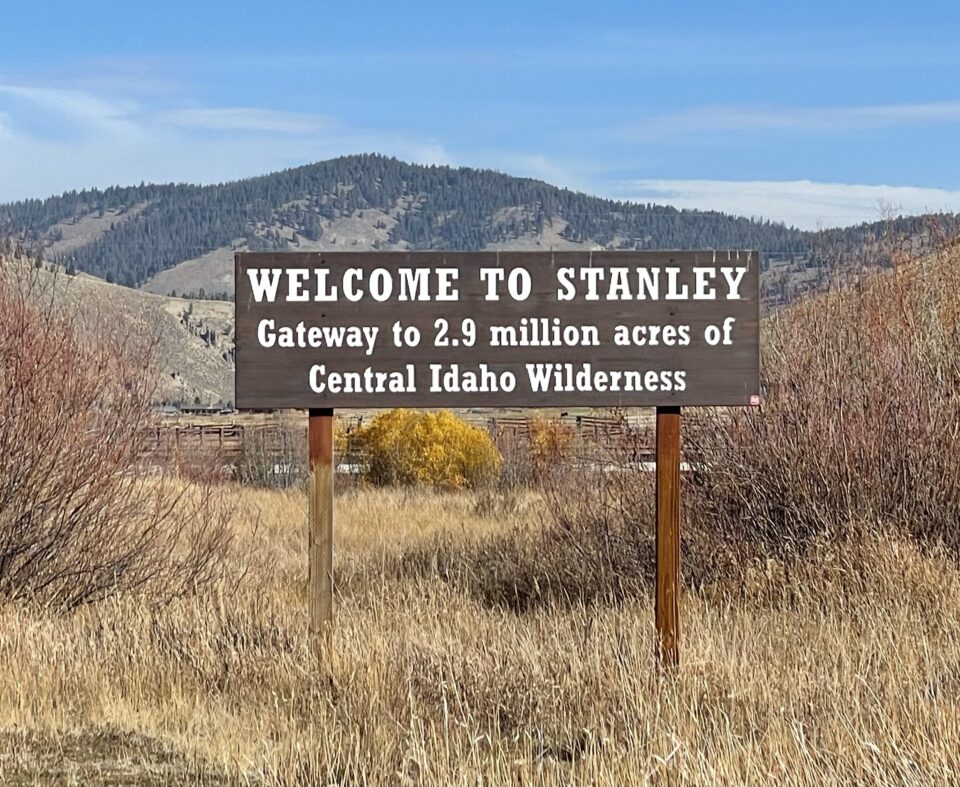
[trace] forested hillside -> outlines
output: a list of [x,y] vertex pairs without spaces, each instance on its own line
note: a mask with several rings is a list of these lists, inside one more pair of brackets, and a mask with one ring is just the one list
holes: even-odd
[[[92,214],[117,213],[111,228],[86,245],[73,249],[66,261],[87,272],[130,285],[139,285],[160,271],[223,246],[241,243],[252,249],[287,248],[297,241],[273,228],[290,227],[306,240],[320,240],[324,219],[333,219],[368,209],[378,209],[395,219],[387,240],[392,247],[474,249],[541,231],[545,223],[557,217],[566,223],[561,235],[565,240],[629,248],[747,247],[799,251],[807,247],[805,234],[776,224],[732,217],[716,212],[681,211],[665,206],[618,203],[554,187],[543,182],[474,169],[410,165],[375,154],[341,158],[242,181],[213,186],[169,185],[79,191],[44,200],[30,200],[0,207],[0,229],[31,241],[58,240],[59,225]],[[135,217],[124,217],[132,206],[147,203]]]
[[[544,246],[577,244],[618,248],[754,248],[780,254],[809,256],[826,236],[832,248],[849,251],[877,237],[883,230],[879,224],[817,235],[770,222],[730,216],[714,211],[679,210],[668,206],[613,201],[487,170],[413,165],[379,155],[348,156],[263,176],[220,185],[152,185],[71,192],[44,200],[29,200],[0,206],[0,232],[42,247],[47,258],[127,286],[141,286],[157,275],[188,260],[207,268],[204,255],[218,253],[221,264],[235,249],[338,248],[359,248],[474,249],[503,247],[524,239],[544,239]],[[162,278],[155,290],[167,292],[175,288]],[[914,233],[907,219],[899,228],[905,235]],[[956,217],[945,217],[952,231],[956,229]],[[233,289],[226,285],[205,294]]]

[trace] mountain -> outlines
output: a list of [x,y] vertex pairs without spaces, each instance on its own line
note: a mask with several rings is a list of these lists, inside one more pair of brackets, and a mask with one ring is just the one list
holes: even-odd
[[161,388],[164,399],[183,403],[228,404],[233,398],[233,306],[233,255],[236,250],[503,249],[633,248],[759,248],[763,253],[761,287],[767,306],[775,306],[869,268],[886,267],[902,252],[911,257],[959,233],[957,215],[902,217],[817,233],[711,211],[678,210],[667,206],[615,202],[492,171],[411,165],[375,154],[346,157],[218,186],[148,185],[71,192],[44,200],[28,200],[0,206],[0,236],[8,258],[18,244],[45,258],[39,265],[64,286],[65,301],[104,318],[113,329],[158,334],[163,365]]
[[488,170],[414,165],[377,154],[347,156],[249,179],[208,186],[183,184],[145,185],[74,191],[43,200],[27,200],[0,206],[0,232],[68,269],[157,294],[204,299],[233,298],[233,252],[246,250],[513,249],[615,248],[619,249],[750,248],[764,252],[762,287],[767,305],[774,306],[865,269],[889,265],[902,247],[914,253],[936,245],[937,237],[957,235],[960,225],[956,215],[901,217],[821,232],[806,232],[777,223],[732,216],[715,211],[681,210],[664,205],[618,202]]
[[813,244],[813,235],[775,223],[736,217],[713,211],[680,210],[664,205],[617,202],[487,170],[413,165],[375,154],[343,157],[259,177],[219,185],[146,185],[75,191],[44,200],[28,200],[0,206],[0,232],[30,244],[43,244],[46,258],[108,280],[161,293],[232,294],[232,255],[235,250],[310,249],[442,249],[611,247],[616,248],[752,248],[785,254],[809,253]]

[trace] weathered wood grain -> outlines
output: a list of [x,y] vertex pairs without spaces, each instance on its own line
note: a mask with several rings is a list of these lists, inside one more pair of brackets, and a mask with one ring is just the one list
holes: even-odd
[[679,663],[680,623],[679,616],[679,598],[681,590],[680,571],[680,480],[681,412],[679,407],[659,407],[656,413],[656,539],[655,620],[658,660],[661,665],[668,668],[676,667]]
[[[238,406],[246,408],[371,407],[564,407],[568,406],[747,405],[759,391],[759,254],[755,252],[504,252],[262,253],[236,255],[236,385]],[[246,272],[249,267],[329,267],[332,275],[347,268],[456,267],[460,272],[457,302],[302,302],[255,303]],[[560,267],[627,267],[676,266],[687,272],[695,266],[729,265],[747,266],[739,300],[557,301],[556,270]],[[532,392],[526,384],[525,363],[590,363],[594,370],[683,370],[687,374],[685,391],[560,391]],[[373,356],[360,349],[263,348],[257,340],[257,326],[262,318],[274,318],[282,325],[377,326],[381,332]],[[523,318],[559,318],[563,325],[593,325],[600,330],[600,347],[489,347],[486,341],[491,326],[515,325]],[[307,382],[310,366],[321,363],[338,372],[361,372],[368,366],[380,371],[402,371],[409,362],[416,365],[416,391],[389,393],[314,393]],[[457,364],[467,368],[486,363],[495,373],[510,371],[517,376],[517,390],[482,393],[429,392],[428,363]],[[691,345],[684,347],[618,347],[610,339],[615,325],[690,325]],[[507,272],[522,266],[533,272],[533,289],[527,301],[488,301],[476,271],[481,267],[503,267]],[[435,319],[449,320],[453,339],[457,327],[466,316],[476,321],[477,346],[433,347]],[[729,316],[735,317],[734,342],[729,346],[707,346],[702,339],[704,328]],[[396,347],[386,338],[395,320],[419,329],[423,338],[419,347]]]

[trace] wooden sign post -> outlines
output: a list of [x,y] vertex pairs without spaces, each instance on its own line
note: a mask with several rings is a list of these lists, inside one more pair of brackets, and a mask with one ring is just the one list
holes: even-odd
[[309,601],[311,630],[318,636],[331,628],[333,613],[333,408],[657,407],[656,549],[656,648],[663,666],[679,663],[680,408],[690,406],[747,406],[759,404],[759,253],[751,251],[582,251],[552,252],[321,252],[243,253],[236,255],[236,402],[239,409],[310,409],[309,448],[311,479],[309,538]]
[[311,476],[311,491],[309,503],[308,548],[308,601],[310,628],[318,645],[326,639],[332,627],[333,615],[333,598],[334,446],[334,412],[332,408],[315,408],[309,410],[308,451]]
[[679,597],[681,585],[680,576],[680,479],[681,461],[680,450],[681,416],[679,407],[658,407],[656,411],[656,498],[655,503],[656,533],[655,608],[656,649],[660,665],[669,668],[679,666]]

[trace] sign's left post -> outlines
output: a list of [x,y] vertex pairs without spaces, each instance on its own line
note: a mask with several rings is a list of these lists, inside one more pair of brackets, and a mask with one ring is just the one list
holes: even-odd
[[319,651],[332,634],[333,607],[334,465],[334,410],[330,408],[312,408],[309,412],[309,424],[308,435],[311,493],[310,498],[308,536],[308,602],[311,634]]

